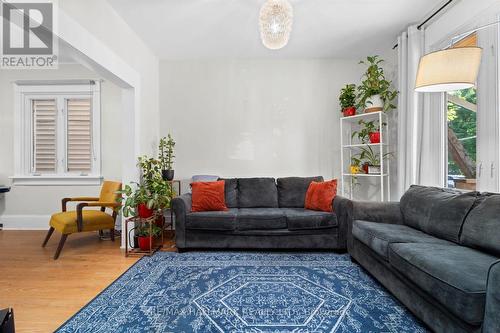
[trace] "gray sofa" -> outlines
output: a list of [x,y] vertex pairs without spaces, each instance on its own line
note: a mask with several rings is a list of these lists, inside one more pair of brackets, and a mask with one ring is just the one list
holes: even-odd
[[[289,177],[287,178],[251,178],[225,179],[225,201],[229,210],[224,212],[191,212],[191,193],[185,194],[174,199],[172,204],[175,215],[176,245],[180,251],[188,249],[204,248],[277,249],[312,249],[337,250],[346,249],[347,215],[338,215],[332,212],[325,212],[313,211],[304,209],[305,194],[311,181],[323,181],[323,177]],[[348,202],[339,198],[334,200],[335,212],[348,212],[341,205]]]
[[480,332],[487,333],[500,332],[500,194],[465,192],[430,187],[412,186],[404,195],[399,203],[350,202],[344,206],[348,211],[348,250],[352,258],[368,271],[418,317],[436,332]]

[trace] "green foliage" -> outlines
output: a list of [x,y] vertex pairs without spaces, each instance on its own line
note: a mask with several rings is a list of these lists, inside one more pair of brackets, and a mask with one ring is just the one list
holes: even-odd
[[127,217],[136,216],[136,207],[140,204],[147,204],[149,198],[149,194],[145,186],[134,182],[129,185],[125,185],[123,190],[118,191],[116,192],[122,195],[116,201],[122,204],[122,211],[124,216]]
[[155,183],[162,179],[161,173],[162,167],[160,161],[151,157],[145,156],[139,156],[137,166],[140,168],[141,172],[142,179],[145,185],[149,187]]
[[[476,161],[476,138],[474,138],[477,134],[477,117],[476,112],[469,110],[448,101],[448,110],[447,115],[448,121],[448,125],[455,133],[458,139],[467,139],[465,140],[461,140],[467,154],[473,161]],[[451,93],[451,94],[477,105],[477,96],[475,88],[468,88],[470,89],[459,90]],[[448,165],[448,173],[454,175],[462,175],[463,173],[453,160],[449,154]]]
[[170,207],[170,203],[173,192],[172,185],[170,182],[163,180],[161,173],[162,167],[161,163],[159,160],[146,156],[139,157],[137,166],[141,169],[141,183],[132,182],[131,185],[126,185],[123,190],[116,192],[126,196],[118,199],[122,204],[122,212],[125,217],[136,216],[136,209],[139,204],[146,204],[149,209],[160,210]]
[[362,161],[360,157],[360,154],[354,154],[351,158],[351,166],[361,167],[362,163]]
[[342,88],[340,93],[339,100],[341,108],[341,113],[345,108],[354,107],[356,106],[356,85],[354,84],[348,84],[343,88]]
[[380,95],[383,102],[384,102],[383,111],[388,111],[397,107],[392,103],[397,96],[398,92],[391,89],[392,81],[387,80],[383,69],[381,66],[384,60],[380,59],[378,55],[369,56],[363,61],[358,62],[368,66],[363,76],[363,80],[360,86],[358,86],[358,108],[365,108],[368,100],[371,96]]
[[[358,121],[358,124],[362,126],[360,130],[358,131],[353,131],[351,134],[351,138],[353,138],[357,136],[360,142],[364,144],[368,143],[369,141],[369,135],[370,133],[379,132],[380,130],[380,126],[378,125],[378,121],[371,121],[367,122],[362,119]],[[386,125],[386,123],[382,123],[382,127]]]
[[173,161],[175,157],[174,152],[175,142],[170,134],[167,135],[169,136],[161,138],[159,142],[159,154],[158,158],[160,162],[161,166],[164,170],[172,170],[173,165]]
[[[151,236],[156,237],[160,235],[161,235],[162,229],[155,224],[150,222],[148,222],[142,224],[135,229],[136,231],[136,235],[139,237],[147,237]],[[151,231],[150,228],[150,224],[151,226]]]
[[[360,148],[360,153],[358,154],[357,155],[362,164],[367,163],[371,166],[380,166],[381,162],[380,156],[369,146],[368,145]],[[383,154],[382,158],[385,160],[391,156],[393,154],[390,152]]]

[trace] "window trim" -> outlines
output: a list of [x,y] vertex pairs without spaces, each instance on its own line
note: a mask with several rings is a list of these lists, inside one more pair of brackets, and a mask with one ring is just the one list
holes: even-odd
[[[14,107],[15,111],[14,120],[14,175],[10,177],[14,185],[100,185],[103,178],[101,174],[101,134],[100,125],[101,121],[100,81],[77,81],[69,81],[25,82],[19,81],[13,83],[14,89]],[[37,97],[57,98],[58,102],[58,108],[61,107],[59,100],[63,100],[63,109],[66,110],[65,100],[69,97],[75,98],[89,96],[92,100],[92,135],[91,142],[93,154],[92,165],[92,172],[86,175],[81,175],[66,172],[54,174],[36,175],[31,171],[31,149],[32,145],[31,138],[31,111],[30,100]],[[58,158],[58,166],[67,162],[62,160],[59,153]],[[58,118],[62,110],[58,110]],[[59,145],[58,149],[66,149]],[[63,159],[67,158],[65,152]]]

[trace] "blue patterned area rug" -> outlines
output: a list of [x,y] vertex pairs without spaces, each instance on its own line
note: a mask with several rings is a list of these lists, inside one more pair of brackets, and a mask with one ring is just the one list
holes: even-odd
[[261,253],[195,252],[183,254],[160,252],[151,257],[144,257],[63,325],[57,332],[251,332],[296,333],[329,332],[427,332],[424,326],[382,287],[362,269],[350,261],[349,256],[330,253]]

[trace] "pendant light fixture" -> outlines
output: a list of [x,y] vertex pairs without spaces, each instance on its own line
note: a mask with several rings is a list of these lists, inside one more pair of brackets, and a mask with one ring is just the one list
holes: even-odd
[[260,11],[259,22],[261,39],[264,46],[272,50],[280,49],[287,45],[292,28],[293,20],[293,9],[288,0],[267,0],[262,7]]

